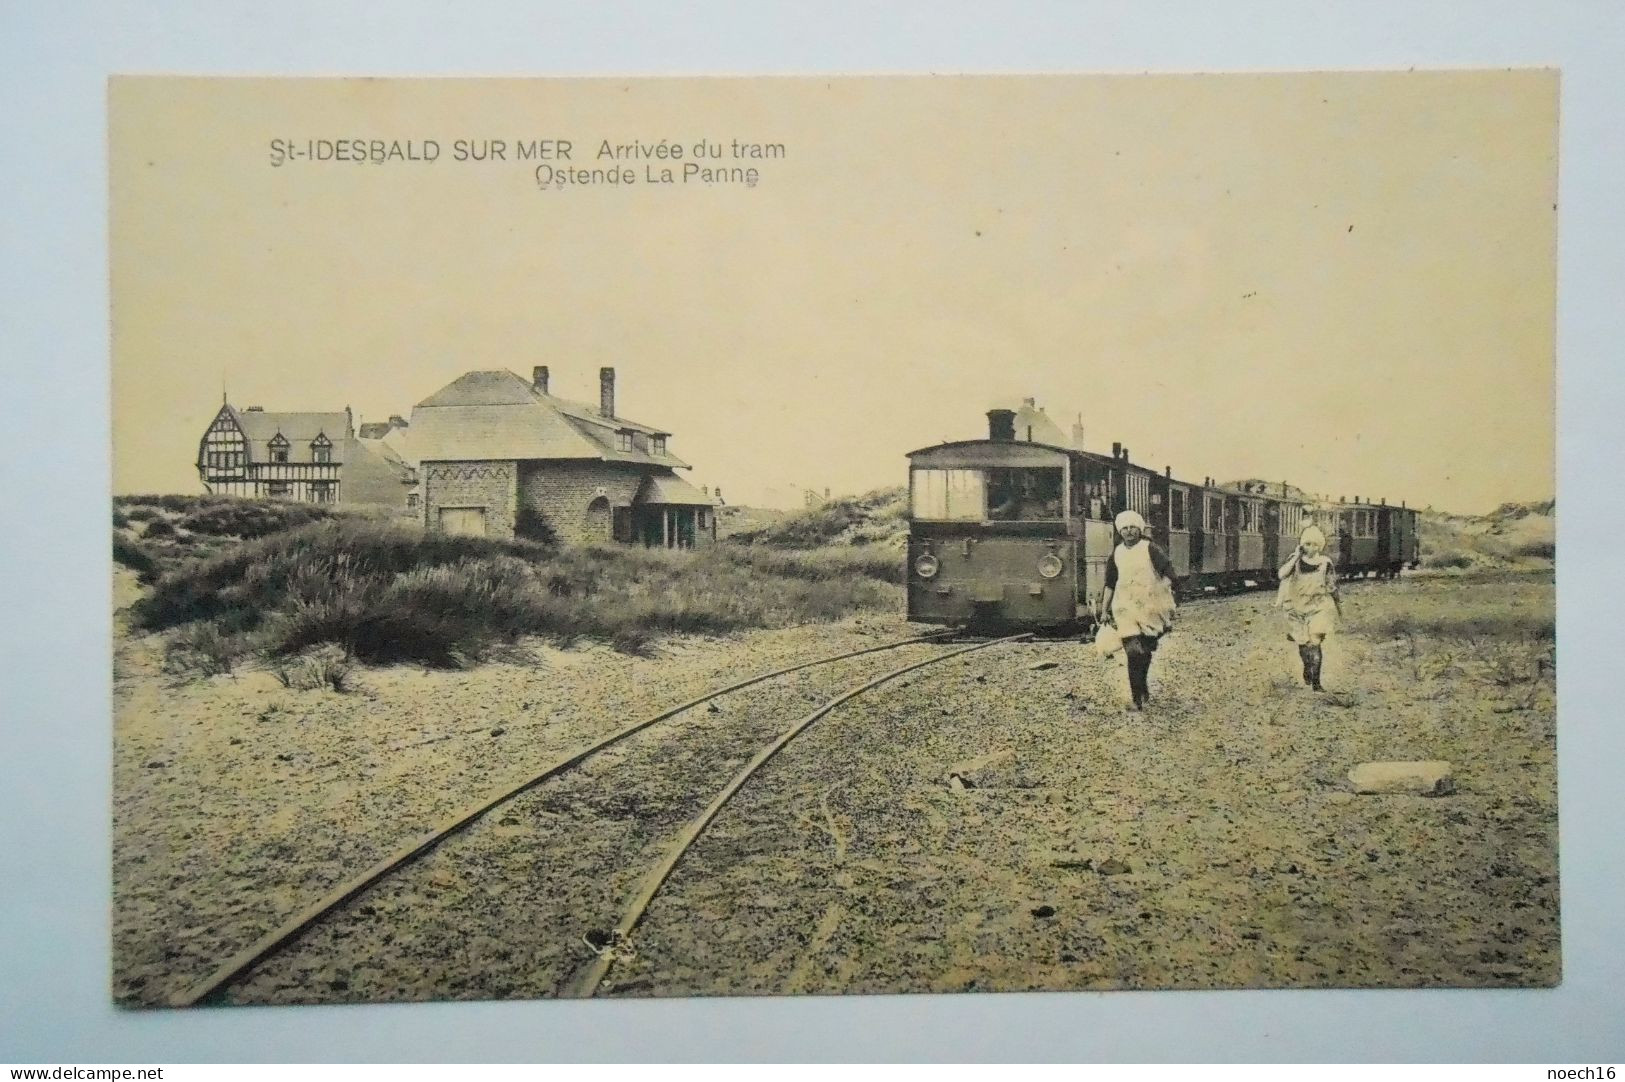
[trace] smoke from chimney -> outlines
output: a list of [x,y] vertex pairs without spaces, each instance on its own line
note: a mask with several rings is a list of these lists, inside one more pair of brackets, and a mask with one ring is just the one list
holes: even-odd
[[615,371],[613,367],[600,367],[600,414],[607,418],[613,418],[615,414]]
[[549,394],[549,380],[550,374],[548,366],[543,365],[533,367],[533,386],[535,390],[543,394]]

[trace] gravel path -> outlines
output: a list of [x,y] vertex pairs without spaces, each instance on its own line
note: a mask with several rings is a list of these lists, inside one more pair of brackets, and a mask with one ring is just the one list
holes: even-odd
[[[999,646],[917,672],[841,708],[801,736],[737,797],[665,886],[601,994],[649,995],[1139,987],[1550,984],[1558,978],[1555,764],[1550,680],[1510,707],[1507,689],[1462,668],[1423,671],[1404,643],[1340,635],[1328,651],[1328,696],[1314,696],[1288,677],[1288,650],[1264,596],[1190,606],[1155,664],[1151,710],[1129,713],[1122,668],[1073,643]],[[630,721],[745,675],[910,634],[902,620],[869,619],[723,640],[685,640],[646,660],[598,650],[539,651],[536,665],[491,665],[468,673],[366,670],[353,694],[288,691],[262,672],[167,687],[154,638],[120,636],[116,644],[115,998],[129,1005],[156,1004],[326,890],[498,782]],[[786,677],[689,713],[502,808],[401,875],[385,881],[229,992],[237,1003],[557,995],[591,955],[582,937],[613,925],[639,877],[673,834],[771,734],[834,692],[941,648],[912,646]],[[1445,798],[1352,796],[1343,775],[1363,759],[1444,758],[1455,762],[1458,793]],[[1349,602],[1368,613],[1428,591],[1443,605],[1471,590],[1550,608],[1551,583],[1477,584],[1440,579],[1356,588]]]

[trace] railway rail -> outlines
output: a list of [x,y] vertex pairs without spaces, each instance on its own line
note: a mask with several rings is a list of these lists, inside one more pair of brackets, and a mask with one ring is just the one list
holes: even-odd
[[[500,806],[583,763],[633,735],[725,695],[782,676],[848,659],[920,644],[948,644],[956,632],[945,630],[807,661],[740,680],[620,728],[592,744],[580,747],[464,806],[428,832],[394,850],[389,855],[338,886],[217,966],[209,975],[169,997],[172,1006],[195,1006],[205,1003],[294,942],[323,919],[386,878],[435,850],[440,844]],[[843,704],[906,673],[988,647],[1031,638],[1025,633],[980,641],[901,666],[836,695],[780,733],[735,774],[699,816],[689,822],[652,871],[646,875],[616,929],[623,940],[636,926],[650,902],[691,846],[728,801],[754,774],[802,731]],[[592,996],[613,963],[614,951],[603,951],[571,987],[575,995]]]

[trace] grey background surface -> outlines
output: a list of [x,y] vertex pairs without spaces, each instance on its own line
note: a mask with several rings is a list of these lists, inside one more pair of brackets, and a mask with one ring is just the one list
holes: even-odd
[[[646,1059],[1391,1060],[1590,1062],[1625,1059],[1621,790],[1625,737],[1616,696],[1621,655],[1618,618],[1620,499],[1610,479],[1618,464],[1625,246],[1621,204],[1625,22],[1616,3],[1158,3],[732,4],[410,3],[346,7],[303,0],[278,3],[74,3],[0,7],[0,190],[6,194],[0,273],[0,368],[6,411],[0,430],[0,699],[5,751],[0,757],[0,1062],[427,1061]],[[1124,993],[250,1009],[138,1014],[114,1011],[108,1000],[109,666],[105,76],[115,73],[485,75],[1141,71],[1532,66],[1563,68],[1559,373],[1561,705],[1560,766],[1565,984],[1551,991]]]

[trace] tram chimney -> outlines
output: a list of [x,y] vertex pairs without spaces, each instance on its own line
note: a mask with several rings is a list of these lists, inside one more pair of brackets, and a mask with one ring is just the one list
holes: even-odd
[[549,378],[550,374],[548,365],[533,366],[533,386],[536,391],[546,395],[549,391]]
[[600,414],[607,418],[613,418],[615,414],[615,371],[613,367],[600,367]]
[[1172,473],[1171,466],[1165,466],[1165,478],[1171,479]]
[[1120,442],[1114,441],[1112,445],[1112,455],[1113,459],[1120,459],[1122,456],[1122,445]]
[[1015,437],[1015,428],[1014,424],[1015,412],[1008,409],[994,409],[988,411],[989,439],[997,441],[1013,441]]

